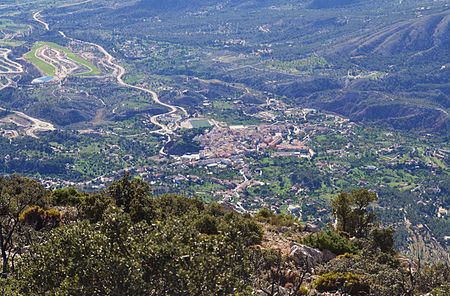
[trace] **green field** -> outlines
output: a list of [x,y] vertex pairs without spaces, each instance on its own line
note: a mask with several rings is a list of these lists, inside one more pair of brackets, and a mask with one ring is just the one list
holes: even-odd
[[42,46],[37,46],[37,44],[35,44],[32,49],[31,51],[24,55],[24,58],[35,66],[41,72],[46,76],[54,76],[56,75],[56,71],[55,67],[40,59],[36,57],[36,54],[37,50]]
[[46,76],[55,76],[56,70],[54,66],[36,57],[37,50],[44,46],[48,46],[57,50],[64,52],[69,59],[90,69],[90,71],[78,74],[76,76],[83,76],[98,75],[102,72],[94,65],[90,62],[73,53],[69,49],[52,42],[36,42],[33,46],[31,51],[24,55],[25,59],[32,63],[34,65]]
[[211,125],[208,119],[192,119],[189,121],[193,128],[204,128],[211,127]]
[[316,69],[321,69],[326,67],[330,64],[322,57],[313,55],[309,57],[301,59],[288,61],[282,61],[276,60],[267,62],[268,67],[272,69],[284,72],[293,74],[312,73]]

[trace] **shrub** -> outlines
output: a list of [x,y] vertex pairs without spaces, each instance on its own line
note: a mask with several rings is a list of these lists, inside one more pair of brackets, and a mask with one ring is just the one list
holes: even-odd
[[356,256],[354,253],[343,253],[345,254],[341,254],[335,258],[339,259],[350,259],[359,258],[357,254]]
[[113,200],[107,196],[103,194],[90,194],[83,197],[80,204],[79,211],[79,215],[82,220],[86,219],[94,223],[102,220],[103,215],[107,208],[113,204]]
[[393,238],[394,230],[391,228],[375,228],[371,231],[370,236],[372,245],[372,249],[387,253],[393,253],[395,252],[394,241],[394,236]]
[[200,212],[204,210],[204,203],[197,199],[191,198],[186,197],[173,194],[167,194],[155,198],[154,203],[155,208],[159,219],[164,220],[171,217],[178,217],[184,215],[188,213],[195,214]]
[[215,217],[222,217],[226,215],[228,213],[235,213],[236,211],[230,207],[225,206],[227,205],[220,204],[216,202],[208,203],[205,209],[207,213]]
[[270,210],[266,208],[262,208],[255,216],[256,220],[260,222],[267,223],[274,226],[279,227],[290,227],[296,225],[298,225],[298,220],[294,217],[290,215],[280,214],[276,214]]
[[266,208],[261,208],[263,209],[260,209],[256,216],[258,218],[263,218],[268,219],[272,217],[273,215],[274,217],[274,213],[270,210]]
[[127,172],[122,178],[112,183],[107,189],[107,195],[115,201],[116,205],[122,208],[129,213],[132,205],[140,202],[144,200],[151,195],[151,189],[148,183],[145,182],[138,178],[132,178]]
[[365,282],[363,276],[349,272],[345,273],[337,272],[329,272],[322,275],[313,282],[313,286],[317,291],[322,292],[330,292],[339,291],[353,295],[364,295],[368,294],[370,290],[370,286]]
[[214,235],[218,234],[218,229],[217,225],[218,223],[216,218],[212,216],[208,215],[203,215],[199,218],[198,218],[195,224],[196,229],[201,233],[209,235]]
[[62,217],[62,214],[56,209],[50,209],[46,210],[38,206],[33,206],[24,210],[19,216],[19,220],[24,223],[31,226],[34,230],[40,230],[45,227],[49,226],[53,228],[59,225]]
[[64,188],[62,189],[57,189],[52,192],[51,196],[51,200],[54,205],[62,206],[73,205],[77,205],[80,203],[80,199],[83,195],[74,188]]
[[303,286],[301,286],[298,291],[298,294],[301,295],[308,295],[309,291],[307,287]]
[[248,246],[260,244],[262,241],[263,235],[263,231],[260,225],[254,221],[251,217],[235,213],[230,212],[223,217],[222,223],[220,223],[219,230],[223,233],[228,235],[231,240],[237,240],[241,241],[244,245]]
[[336,232],[330,230],[326,230],[317,233],[311,234],[302,239],[301,242],[306,245],[321,250],[328,250],[332,252],[337,255],[341,255],[347,253],[353,253],[357,252],[356,246],[346,237]]

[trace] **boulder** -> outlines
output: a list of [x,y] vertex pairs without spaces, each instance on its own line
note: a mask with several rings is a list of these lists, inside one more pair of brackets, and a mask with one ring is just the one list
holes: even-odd
[[331,252],[327,250],[323,251],[303,245],[293,244],[290,251],[290,257],[296,264],[304,266],[308,271],[312,271],[316,266],[323,264],[331,260],[337,256]]

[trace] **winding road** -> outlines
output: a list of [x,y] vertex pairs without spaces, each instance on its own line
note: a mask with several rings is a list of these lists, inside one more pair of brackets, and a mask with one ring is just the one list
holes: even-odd
[[[157,93],[150,89],[143,87],[129,84],[124,81],[123,78],[126,74],[125,68],[116,62],[116,60],[104,47],[98,44],[73,38],[69,37],[63,32],[59,31],[59,34],[64,38],[74,41],[90,45],[95,47],[105,56],[105,60],[109,67],[113,69],[113,74],[116,78],[118,84],[124,87],[144,92],[150,95],[153,102],[168,109],[167,112],[150,117],[150,122],[160,129],[150,132],[167,136],[167,140],[160,152],[161,154],[166,155],[164,148],[167,143],[171,141],[171,136],[179,125],[177,124],[172,128],[160,121],[161,118],[170,116],[180,111],[187,117],[189,116],[188,112],[184,108],[165,103],[160,100]],[[50,30],[50,25],[40,18],[40,11],[33,14],[33,19],[44,26],[45,30]]]
[[[36,134],[37,132],[52,131],[56,129],[53,124],[46,122],[30,116],[22,112],[13,110],[8,110],[4,108],[0,107],[0,110],[7,111],[13,113],[17,116],[22,118],[29,122],[30,122],[30,127],[26,126],[25,131],[26,135],[36,138],[39,138]],[[23,73],[23,66],[17,62],[10,60],[8,56],[12,50],[5,48],[0,48],[0,59],[2,63],[2,68],[6,69],[6,71],[0,71],[0,74],[7,75],[15,74],[19,74]],[[0,90],[10,86],[14,83],[12,79],[8,76],[4,76],[8,83],[1,85]]]
[[[153,133],[168,134],[173,134],[173,131],[166,125],[158,121],[159,117],[170,115],[175,113],[178,111],[178,107],[162,102],[158,97],[157,93],[149,89],[129,84],[124,81],[123,78],[126,74],[126,71],[124,67],[114,62],[115,58],[101,46],[97,44],[89,42],[76,40],[96,47],[106,56],[107,63],[114,69],[113,72],[116,77],[118,84],[125,87],[145,92],[151,95],[153,101],[157,104],[165,107],[171,110],[166,113],[159,114],[151,117],[151,123],[159,127],[160,129],[156,131],[153,131]],[[61,34],[64,36],[66,34]]]
[[[25,129],[25,134],[29,136],[34,138],[38,138],[37,133],[39,132],[52,131],[56,130],[53,124],[43,121],[25,114],[25,113],[18,111],[5,109],[5,108],[0,107],[0,110],[4,111],[8,111],[15,114],[15,115],[24,119],[30,122],[30,126],[26,128]],[[0,90],[8,86],[8,85],[1,87]],[[25,125],[18,124],[18,125],[23,126]]]
[[33,19],[37,22],[43,25],[46,31],[49,31],[50,29],[48,24],[40,19],[40,13],[43,11],[38,11],[33,14]]
[[[31,137],[38,138],[36,134],[37,132],[54,131],[55,127],[51,123],[45,122],[33,117],[27,115],[22,112],[16,111],[10,111],[17,115],[31,122],[31,126],[25,130],[26,134]],[[5,110],[6,109],[0,108],[1,109]]]
[[23,72],[23,68],[21,64],[18,63],[13,61],[8,57],[11,52],[11,50],[6,48],[0,48],[0,64],[1,68],[3,68],[7,71],[0,71],[0,74],[19,74]]

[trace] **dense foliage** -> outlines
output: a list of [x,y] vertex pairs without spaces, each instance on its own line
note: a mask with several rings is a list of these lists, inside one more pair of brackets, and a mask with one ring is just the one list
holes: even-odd
[[[287,215],[278,215],[264,208],[255,215],[240,214],[228,207],[215,203],[206,204],[199,200],[175,195],[154,196],[149,185],[142,180],[125,175],[122,179],[114,182],[105,190],[94,193],[83,193],[71,188],[48,191],[37,182],[17,176],[0,177],[0,223],[3,264],[3,275],[0,284],[4,295],[253,295],[318,295],[323,292],[336,292],[354,295],[416,295],[432,291],[437,295],[445,295],[449,290],[450,269],[445,264],[426,266],[409,260],[398,255],[393,249],[393,231],[359,219],[353,224],[358,231],[352,235],[337,228],[330,228],[314,234],[304,234],[297,220]],[[300,243],[316,248],[314,252],[327,251],[342,255],[315,266],[310,265],[308,258],[290,254],[282,250],[270,236],[285,240],[292,234],[304,236]],[[375,199],[372,193],[364,189],[339,195],[333,202],[334,207],[355,210],[362,217],[367,217],[365,210]],[[336,214],[339,226],[341,217]]]
[[337,232],[330,230],[325,230],[318,233],[312,234],[305,237],[301,240],[302,243],[317,249],[322,250],[328,250],[332,252],[337,255],[348,253],[353,253],[357,251],[356,246],[352,243],[348,237]]
[[[261,242],[262,232],[258,225],[248,217],[242,216],[214,204],[206,205],[199,201],[177,196],[152,197],[150,189],[146,183],[138,179],[132,179],[127,176],[112,184],[105,192],[94,195],[74,194],[73,190],[57,191],[51,196],[59,202],[74,205],[65,208],[76,207],[77,214],[73,221],[46,234],[44,243],[33,246],[33,252],[24,255],[18,264],[15,279],[19,292],[28,295],[42,295],[46,293],[62,295],[212,295],[228,295],[238,291],[245,291],[249,285],[250,269],[247,263],[248,247]],[[39,211],[33,207],[23,213],[24,217]]]

